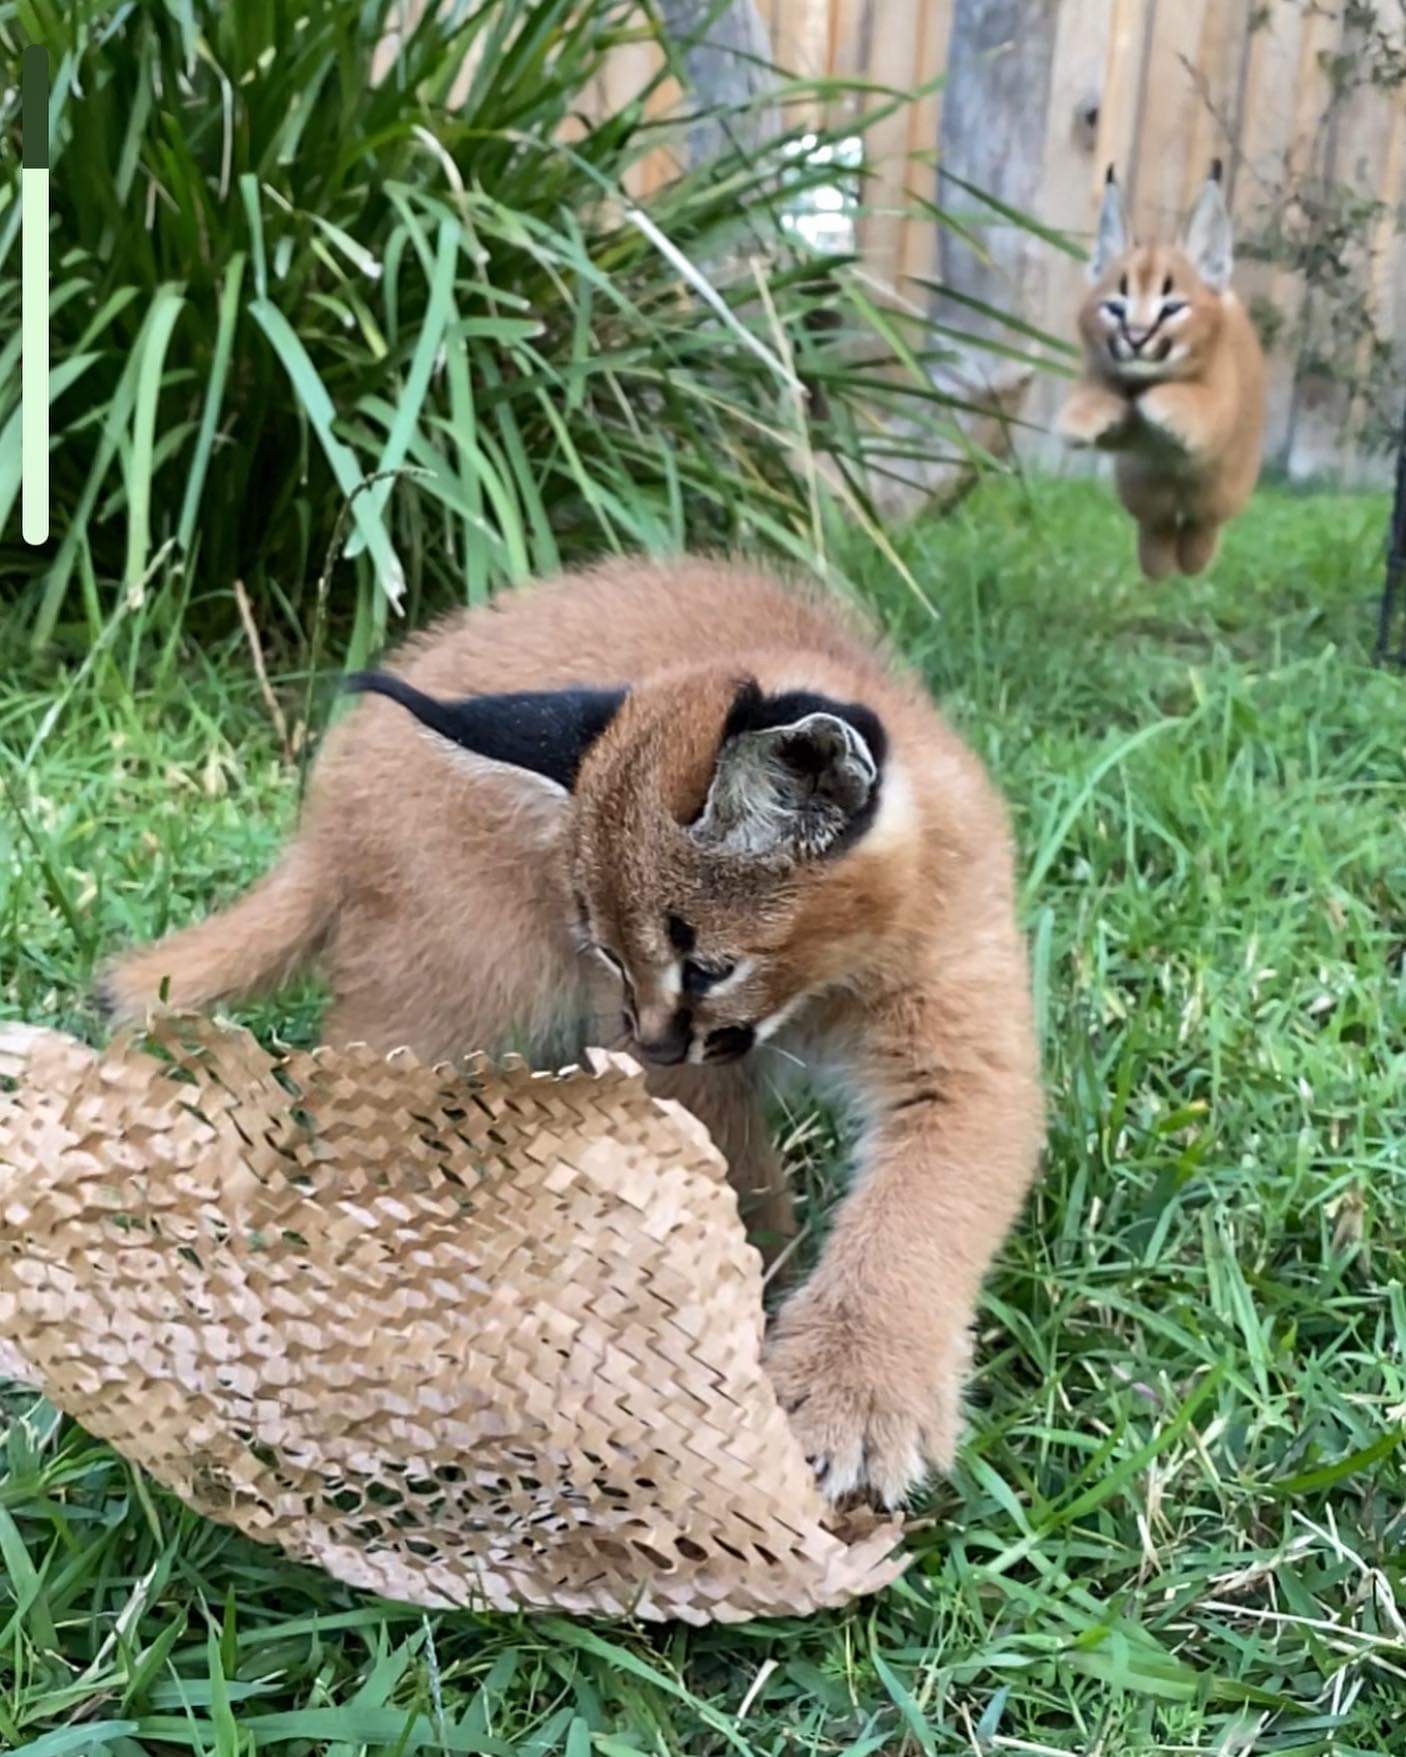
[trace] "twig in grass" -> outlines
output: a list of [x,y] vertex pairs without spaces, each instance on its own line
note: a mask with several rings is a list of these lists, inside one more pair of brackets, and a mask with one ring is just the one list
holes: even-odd
[[774,1658],[767,1658],[759,1668],[748,1689],[738,1709],[737,1718],[740,1721],[745,1719],[754,1703],[777,1668],[779,1662]]
[[430,1686],[436,1733],[441,1744],[447,1744],[445,1709],[442,1690],[442,1677],[435,1645],[433,1622],[427,1615],[421,1620],[425,1641],[426,1663]]
[[766,1268],[763,1275],[763,1289],[769,1287],[777,1277],[791,1258],[795,1255],[809,1237],[813,1229],[808,1224],[798,1230]]
[[405,476],[428,477],[432,472],[416,467],[404,465],[366,475],[346,497],[339,511],[316,588],[313,626],[309,650],[307,680],[303,706],[301,747],[299,753],[299,802],[301,806],[306,790],[312,743],[311,734],[312,706],[332,572],[343,550],[355,501],[362,493],[384,481],[393,481]]
[[261,694],[275,728],[285,762],[292,763],[294,754],[285,717],[270,683],[264,659],[261,642],[246,589],[241,580],[235,580],[233,590],[242,625],[248,642]]

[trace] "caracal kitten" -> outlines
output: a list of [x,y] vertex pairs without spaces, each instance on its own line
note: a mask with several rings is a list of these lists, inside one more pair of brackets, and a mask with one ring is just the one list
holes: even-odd
[[1230,286],[1233,261],[1232,229],[1217,162],[1189,218],[1181,247],[1132,242],[1122,196],[1110,165],[1090,268],[1091,288],[1078,317],[1086,369],[1057,419],[1057,432],[1072,447],[1097,447],[1114,453],[1117,493],[1139,527],[1139,561],[1148,579],[1202,572],[1216,554],[1222,529],[1248,502],[1260,472],[1265,402],[1263,354],[1253,324]]
[[767,1084],[803,1065],[850,1105],[857,1129],[856,1170],[812,1276],[783,1302],[768,1339],[769,1372],[828,1493],[894,1504],[954,1454],[978,1290],[1037,1168],[1043,1119],[1026,955],[1016,921],[1012,845],[1004,809],[980,763],[943,722],[920,683],[891,660],[868,629],[832,600],[739,565],[616,561],[452,615],[403,645],[385,670],[353,681],[367,695],[327,735],[299,830],[272,871],[229,910],[118,959],[104,974],[102,996],[117,1018],[141,1018],[158,1000],[185,1010],[277,985],[314,960],[332,988],[325,1040],[409,1048],[427,1063],[520,1042],[554,1062],[616,1040],[648,1066],[651,1090],[684,1103],[711,1129],[752,1216],[777,1237],[791,1229],[789,1202],[760,1104]]

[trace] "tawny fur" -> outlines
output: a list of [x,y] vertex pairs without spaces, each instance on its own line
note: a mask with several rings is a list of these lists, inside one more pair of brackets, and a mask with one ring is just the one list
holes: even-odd
[[[783,1303],[768,1339],[770,1373],[828,1492],[899,1502],[931,1466],[948,1466],[959,1434],[971,1325],[982,1278],[1033,1177],[1043,1130],[1027,964],[1015,917],[1012,846],[1003,806],[981,766],[864,626],[828,599],[739,566],[615,562],[452,616],[404,645],[387,668],[438,698],[584,684],[629,685],[623,706],[586,754],[570,797],[524,771],[459,751],[383,698],[364,698],[331,730],[316,766],[301,829],[275,869],[230,910],[119,959],[105,972],[104,993],[118,1018],[138,1017],[159,1001],[196,1009],[278,982],[315,957],[333,992],[324,1035],[438,1059],[512,1044],[549,1058],[618,1037],[623,988],[597,947],[627,970],[640,1038],[677,1004],[679,965],[667,921],[684,916],[696,934],[696,956],[739,962],[735,979],[693,1003],[695,1031],[757,1024],[775,1032],[733,1065],[655,1068],[651,1087],[688,1105],[714,1132],[740,1189],[776,1234],[790,1229],[789,1205],[758,1095],[803,1062],[852,1103],[858,1126],[856,1172],[812,1277]],[[876,814],[852,844],[813,859],[772,862],[712,851],[688,828],[708,801],[729,709],[749,676],[769,695],[801,689],[871,709],[889,740]]]
[[1085,372],[1060,413],[1057,431],[1071,447],[1097,447],[1116,454],[1115,479],[1119,497],[1139,527],[1139,562],[1148,579],[1203,572],[1217,552],[1222,529],[1248,502],[1260,473],[1265,401],[1263,353],[1253,325],[1229,284],[1232,262],[1231,223],[1220,191],[1217,166],[1193,211],[1181,246],[1131,243],[1119,190],[1110,171],[1091,268],[1092,286],[1078,317]]

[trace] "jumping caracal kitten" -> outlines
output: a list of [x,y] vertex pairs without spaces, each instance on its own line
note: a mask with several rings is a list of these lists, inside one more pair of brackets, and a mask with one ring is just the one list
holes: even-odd
[[1086,371],[1058,417],[1057,430],[1070,446],[1107,449],[1115,454],[1117,495],[1139,525],[1139,563],[1149,579],[1204,571],[1217,551],[1221,530],[1247,504],[1259,476],[1264,418],[1264,360],[1254,326],[1230,286],[1234,245],[1217,162],[1190,217],[1181,247],[1132,243],[1121,193],[1109,167],[1090,270],[1091,288],[1078,316]]
[[103,999],[118,1018],[139,1018],[157,1002],[191,1009],[278,984],[315,957],[333,991],[326,1040],[407,1047],[428,1062],[516,1044],[554,1065],[593,1043],[618,1043],[647,1064],[651,1090],[683,1103],[711,1129],[754,1223],[784,1238],[794,1221],[760,1100],[765,1087],[803,1067],[850,1105],[857,1125],[857,1172],[812,1277],[784,1301],[768,1336],[768,1370],[828,1493],[898,1504],[930,1467],[949,1464],[959,1432],[972,1317],[985,1269],[1022,1203],[1041,1149],[1042,1111],[1025,951],[1015,918],[1012,847],[1003,807],[979,763],[864,627],[823,596],[730,564],[614,562],[453,615],[405,644],[382,671],[353,681],[367,695],[326,737],[300,830],[272,871],[228,911],[119,959],[104,973]]

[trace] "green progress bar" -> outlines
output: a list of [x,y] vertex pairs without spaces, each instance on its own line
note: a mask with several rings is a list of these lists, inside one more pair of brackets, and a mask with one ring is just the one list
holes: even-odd
[[21,390],[22,534],[25,543],[39,545],[49,537],[49,201],[48,56],[43,46],[31,46],[23,52],[21,73],[22,121],[21,216],[22,225],[21,316],[22,374]]

